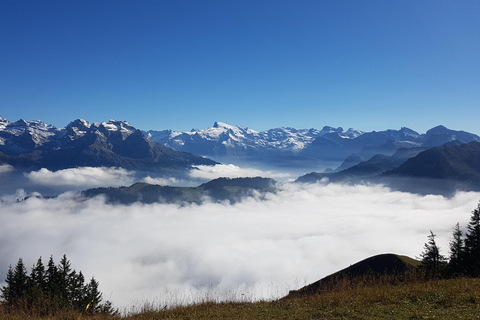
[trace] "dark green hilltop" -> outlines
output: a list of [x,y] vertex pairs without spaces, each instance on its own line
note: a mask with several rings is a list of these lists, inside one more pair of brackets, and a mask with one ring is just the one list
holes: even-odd
[[276,181],[270,178],[254,177],[249,178],[237,178],[233,179],[225,178],[219,178],[200,185],[196,187],[177,187],[156,185],[145,183],[137,183],[127,187],[92,188],[82,192],[82,195],[89,198],[101,195],[105,196],[107,203],[130,204],[137,202],[148,204],[155,203],[201,203],[206,200],[217,202],[226,201],[230,203],[235,203],[248,196],[255,196],[262,197],[269,192],[275,192],[276,188]]
[[360,283],[375,285],[381,277],[390,276],[398,281],[405,277],[413,275],[422,264],[422,262],[406,256],[389,253],[377,255],[367,258],[348,267],[332,274],[297,290],[293,290],[283,299],[294,298],[304,296],[319,294],[336,289],[343,286],[351,286]]

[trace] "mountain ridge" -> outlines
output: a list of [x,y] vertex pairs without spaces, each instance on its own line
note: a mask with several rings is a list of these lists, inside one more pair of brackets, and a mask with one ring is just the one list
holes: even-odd
[[457,141],[453,141],[441,146],[430,148],[425,147],[408,149],[400,149],[392,156],[377,155],[352,167],[333,173],[323,173],[313,172],[299,177],[295,182],[306,183],[314,183],[320,181],[357,183],[381,183],[393,189],[397,190],[420,193],[438,193],[446,195],[450,195],[458,190],[475,191],[480,190],[480,142],[461,143]]
[[57,170],[85,166],[99,167],[101,166],[110,167],[114,166],[129,169],[162,172],[184,168],[194,165],[213,165],[218,163],[212,160],[185,152],[179,152],[159,144],[145,137],[142,132],[131,125],[126,121],[118,121],[112,120],[100,123],[90,123],[86,120],[78,119],[71,122],[64,128],[57,128],[40,121],[31,121],[19,120],[15,122],[10,122],[1,117],[0,124],[0,163],[6,163],[16,167],[31,169],[46,168],[50,170]]
[[[320,130],[316,129],[298,129],[286,127],[275,128],[264,131],[256,131],[247,127],[229,125],[222,122],[215,122],[213,126],[202,130],[195,129],[188,132],[178,132],[170,130],[156,131],[144,131],[145,135],[162,144],[177,150],[183,150],[197,154],[210,157],[215,160],[237,164],[253,162],[268,162],[273,165],[286,166],[294,166],[303,165],[310,168],[321,167],[325,168],[330,164],[336,163],[337,167],[350,156],[355,155],[360,159],[364,158],[368,159],[377,154],[391,156],[400,148],[432,147],[456,140],[466,143],[473,141],[480,141],[480,136],[468,132],[451,130],[441,125],[435,127],[422,134],[406,127],[396,130],[390,129],[382,131],[366,132],[351,128],[345,131],[341,126],[337,128],[325,126]],[[352,161],[351,165],[359,164]]]
[[277,181],[271,178],[255,177],[249,177],[245,178],[218,178],[202,184],[196,187],[177,187],[156,185],[147,183],[136,183],[127,187],[92,188],[81,192],[82,196],[89,198],[103,195],[108,203],[132,204],[136,202],[149,204],[156,203],[195,203],[199,204],[207,200],[218,202],[228,201],[232,204],[250,196],[261,196],[269,192],[275,192]]

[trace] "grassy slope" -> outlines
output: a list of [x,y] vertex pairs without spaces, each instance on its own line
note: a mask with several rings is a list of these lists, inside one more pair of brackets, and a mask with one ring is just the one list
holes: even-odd
[[167,311],[146,313],[139,315],[128,317],[129,320],[170,319],[433,319],[474,319],[480,317],[480,279],[454,279],[393,286],[385,285],[374,287],[363,287],[341,290],[314,296],[271,302],[245,303],[208,303],[187,307],[181,307]]
[[[414,283],[405,283],[394,286],[386,284],[370,287],[343,288],[319,295],[269,302],[243,303],[206,303],[164,311],[147,312],[122,318],[130,320],[177,319],[475,319],[480,317],[480,279],[461,278],[456,279]],[[35,320],[44,319],[58,320],[75,319],[88,319],[105,320],[114,318],[106,316],[91,317],[77,314],[67,314],[46,318],[33,317],[25,315],[13,315],[3,314],[0,308],[0,319],[10,320],[29,319]]]
[[367,258],[339,271],[325,277],[298,290],[290,291],[289,295],[284,298],[290,298],[302,296],[318,294],[333,290],[337,290],[337,287],[343,287],[356,285],[359,283],[373,285],[377,285],[383,282],[393,283],[406,281],[416,279],[419,275],[417,268],[421,262],[406,256],[402,256],[394,254],[388,253],[377,255]]

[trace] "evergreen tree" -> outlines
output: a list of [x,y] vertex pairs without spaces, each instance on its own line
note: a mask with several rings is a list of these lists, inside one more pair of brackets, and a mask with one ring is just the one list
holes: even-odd
[[453,230],[453,238],[449,244],[450,251],[449,262],[449,272],[451,276],[457,276],[465,274],[466,270],[465,269],[465,249],[462,230],[461,232],[459,223],[457,223]]
[[71,302],[73,307],[78,310],[83,310],[86,306],[86,292],[85,279],[81,271],[78,273],[74,270],[71,275]]
[[1,297],[3,301],[4,304],[8,306],[12,306],[13,304],[14,298],[14,294],[12,290],[14,273],[11,265],[10,265],[6,276],[5,283],[6,281],[6,286],[2,287],[0,291],[1,291]]
[[86,300],[87,304],[86,307],[86,311],[89,313],[95,313],[101,311],[101,307],[100,303],[102,299],[102,294],[98,289],[99,285],[98,280],[97,282],[93,276],[90,281],[86,287]]
[[27,274],[27,271],[22,259],[20,258],[17,263],[14,270],[12,288],[12,292],[15,298],[15,303],[19,303],[27,297],[27,294],[29,282],[29,278]]
[[45,298],[45,291],[46,287],[45,276],[45,268],[42,261],[41,256],[37,261],[37,263],[33,265],[30,275],[29,279],[28,292],[28,301],[29,305],[42,302]]
[[61,309],[75,310],[92,314],[99,313],[107,313],[112,315],[118,313],[113,308],[111,302],[108,301],[101,305],[102,295],[98,288],[100,284],[93,277],[88,284],[85,284],[85,279],[82,272],[76,272],[71,266],[71,265],[65,254],[57,267],[51,256],[46,269],[40,257],[37,262],[33,266],[29,277],[21,258],[13,269],[11,265],[6,276],[6,285],[0,288],[0,303],[7,307],[11,307],[30,312],[34,309],[42,315],[54,314]]
[[422,263],[426,269],[426,278],[435,278],[441,275],[445,261],[445,257],[440,254],[440,249],[437,245],[435,239],[436,235],[431,231],[428,237],[428,242],[424,246],[424,251],[420,255]]
[[31,284],[37,286],[43,290],[45,287],[45,267],[43,264],[41,256],[37,261],[37,263],[33,265],[30,276]]
[[468,270],[470,276],[476,277],[480,276],[480,202],[473,211],[471,216],[470,221],[467,227],[468,232],[467,232],[465,241],[466,263]]
[[73,282],[72,277],[72,270],[70,262],[67,258],[65,254],[64,254],[57,268],[58,273],[59,291],[59,298],[64,305],[69,305],[72,299],[72,293],[71,287]]
[[60,284],[58,270],[53,259],[53,256],[50,256],[45,274],[45,278],[46,282],[45,287],[45,292],[50,299],[52,300],[59,296],[60,288]]

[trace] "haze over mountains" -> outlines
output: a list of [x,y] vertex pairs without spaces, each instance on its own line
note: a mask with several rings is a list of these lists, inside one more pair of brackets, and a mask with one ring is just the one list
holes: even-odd
[[[300,172],[297,182],[317,182],[326,178],[331,182],[377,182],[407,191],[417,192],[426,186],[426,192],[431,192],[431,179],[443,180],[442,189],[433,192],[451,192],[455,189],[474,190],[480,189],[480,137],[469,132],[451,130],[443,126],[437,126],[423,134],[407,129],[366,132],[354,129],[345,130],[326,126],[321,129],[276,128],[261,132],[248,128],[217,122],[210,128],[188,132],[160,131],[141,131],[125,121],[111,121],[100,123],[92,123],[79,119],[71,122],[64,128],[57,128],[40,121],[20,121],[12,122],[0,117],[0,164],[6,164],[18,169],[29,171],[45,168],[52,171],[82,167],[114,167],[139,172],[154,173],[161,177],[186,176],[187,172],[200,166],[215,166],[220,161],[226,164],[234,163],[239,165]],[[423,179],[423,183],[411,185],[411,178]],[[327,164],[334,165],[335,169],[325,169]]]
[[337,128],[325,126],[320,130],[314,129],[277,128],[264,131],[258,131],[240,126],[233,126],[219,122],[215,122],[214,126],[203,130],[194,129],[189,132],[177,132],[169,130],[144,132],[146,136],[164,145],[179,151],[185,151],[209,157],[220,162],[237,164],[254,163],[267,163],[272,166],[279,167],[299,167],[310,168],[316,171],[329,166],[333,169],[337,167],[348,158],[347,164],[340,168],[345,169],[378,154],[389,156],[393,155],[399,148],[429,148],[442,145],[451,141],[459,141],[465,143],[473,141],[480,141],[480,137],[469,132],[450,130],[443,126],[433,128],[422,134],[407,128],[396,130],[365,132],[351,128],[345,131],[341,127]]

